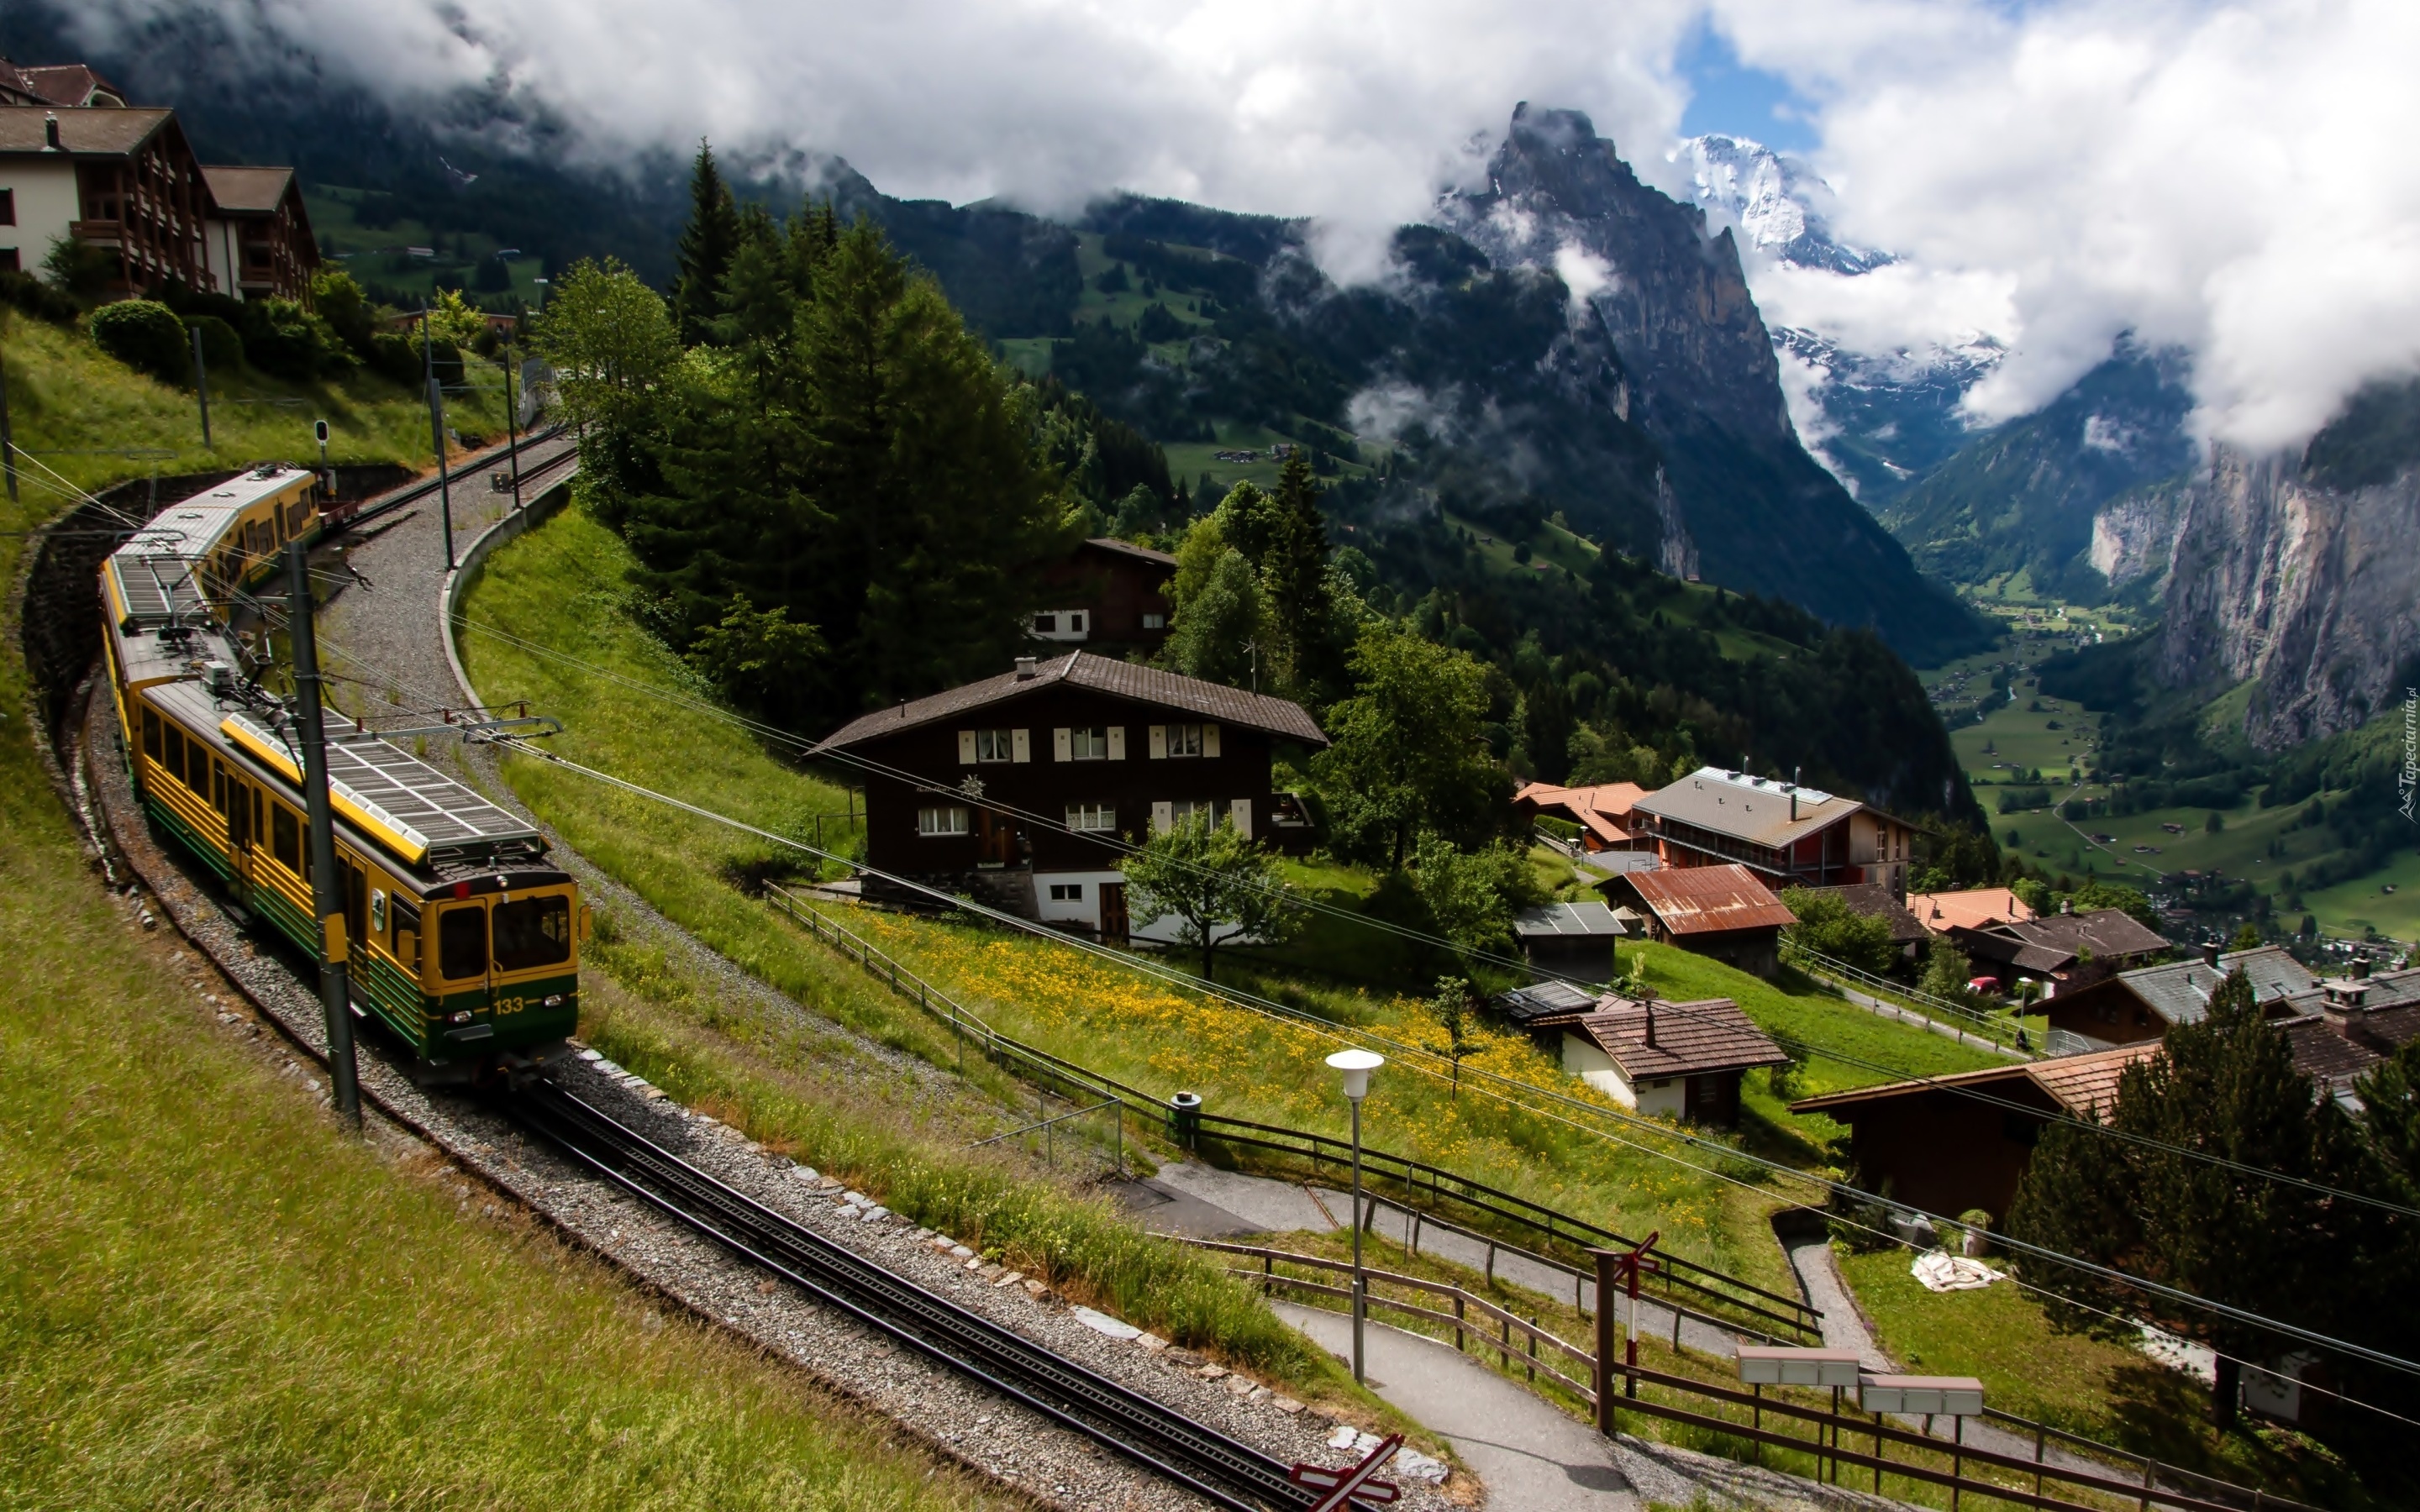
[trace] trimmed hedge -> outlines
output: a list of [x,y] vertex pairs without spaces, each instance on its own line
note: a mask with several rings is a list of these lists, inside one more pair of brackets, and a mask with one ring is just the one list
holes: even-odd
[[102,306],[90,316],[88,325],[92,338],[99,348],[130,367],[169,383],[189,382],[191,368],[190,344],[186,325],[165,305],[149,300],[129,300]]

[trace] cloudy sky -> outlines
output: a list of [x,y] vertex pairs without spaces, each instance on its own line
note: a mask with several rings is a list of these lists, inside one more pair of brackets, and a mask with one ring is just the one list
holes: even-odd
[[[2410,0],[1531,0],[1515,7],[1423,0],[197,0],[301,43],[382,90],[439,90],[502,78],[571,117],[601,158],[637,143],[797,147],[842,154],[888,192],[1064,210],[1110,187],[1181,196],[1231,208],[1320,217],[1322,254],[1342,276],[1363,274],[1387,227],[1421,214],[1438,184],[1467,175],[1516,100],[1586,108],[1647,178],[1678,189],[1666,156],[1681,134],[1722,130],[1806,155],[1839,192],[1838,232],[1905,260],[1862,281],[1760,270],[1757,292],[1770,317],[1816,325],[1867,350],[1988,332],[2016,354],[1973,398],[1985,418],[2024,411],[2058,392],[2125,331],[2192,349],[2205,431],[2250,446],[2288,444],[2306,436],[2365,378],[2412,371],[2420,347],[2420,104],[2405,72],[2420,50],[2420,7]],[[98,0],[85,11],[96,28],[191,0]]]

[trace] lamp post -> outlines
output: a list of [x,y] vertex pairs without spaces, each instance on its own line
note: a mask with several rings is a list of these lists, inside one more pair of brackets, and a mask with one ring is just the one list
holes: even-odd
[[1366,1316],[1366,1281],[1362,1252],[1362,1196],[1360,1113],[1372,1072],[1385,1064],[1383,1056],[1357,1048],[1341,1051],[1326,1057],[1326,1065],[1340,1072],[1351,1108],[1353,1190],[1352,1219],[1353,1278],[1353,1373],[1357,1384],[1365,1382],[1364,1330]]

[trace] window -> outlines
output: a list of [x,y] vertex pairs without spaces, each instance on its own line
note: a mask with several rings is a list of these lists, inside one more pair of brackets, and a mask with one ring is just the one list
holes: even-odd
[[439,949],[441,973],[444,978],[457,980],[484,977],[488,967],[487,909],[482,904],[451,908],[440,914]]
[[1076,611],[1066,616],[1066,627],[1069,632],[1079,635],[1087,632],[1088,625],[1088,613],[1084,611]]
[[156,762],[163,758],[163,721],[156,712],[147,708],[142,711],[142,744],[145,754]]
[[369,923],[372,935],[382,936],[386,933],[388,919],[388,893],[382,889],[372,889],[369,896]]
[[[23,271],[20,249],[12,248],[0,249],[0,270],[14,272]],[[0,193],[8,193],[0,190]]]
[[1084,896],[1084,884],[1049,884],[1049,901],[1061,903],[1072,902],[1080,903]]
[[1072,830],[1085,832],[1114,832],[1116,825],[1114,805],[1107,803],[1077,803],[1066,806],[1066,826]]
[[420,950],[419,946],[421,916],[418,907],[397,896],[393,903],[391,916],[391,952],[416,975],[420,966]]
[[281,803],[271,806],[271,848],[275,859],[290,872],[300,876],[302,872],[301,827],[296,814]]
[[571,954],[571,921],[568,899],[559,895],[525,898],[499,904],[493,910],[493,958],[497,970],[517,971],[565,964]]
[[974,733],[974,758],[977,763],[1005,763],[1014,760],[1014,733],[1008,730],[979,730]]
[[1198,757],[1203,754],[1202,726],[1196,724],[1169,725],[1167,735],[1167,752],[1170,757]]
[[1070,733],[1070,757],[1074,760],[1107,760],[1109,755],[1109,731],[1105,726],[1086,729],[1073,729]]
[[970,811],[964,806],[922,807],[918,812],[918,833],[925,837],[942,837],[964,836],[970,832]]
[[1141,616],[1141,626],[1147,630],[1158,630],[1165,628],[1166,619],[1165,614],[1147,612]]
[[0,188],[0,225],[13,225],[17,224],[12,189]]
[[164,728],[165,756],[163,764],[172,775],[181,781],[185,764],[185,737],[181,728],[171,723]]
[[1058,616],[1052,612],[1044,612],[1033,615],[1033,633],[1044,635],[1055,634],[1058,627]]
[[187,765],[185,779],[188,786],[197,794],[206,797],[211,793],[210,762],[207,748],[197,739],[189,739],[187,743]]

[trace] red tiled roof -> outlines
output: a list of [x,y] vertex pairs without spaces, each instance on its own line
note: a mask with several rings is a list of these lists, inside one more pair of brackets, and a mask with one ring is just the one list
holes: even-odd
[[1640,785],[1629,782],[1571,787],[1533,781],[1515,794],[1515,805],[1528,805],[1539,810],[1559,809],[1607,844],[1628,843],[1634,837],[1626,824],[1635,802],[1648,795]]
[[1746,867],[1735,863],[1718,866],[1669,868],[1628,873],[1624,879],[1669,933],[1680,934],[1706,933],[1745,929],[1790,926],[1796,918]]
[[1600,1011],[1578,1016],[1571,1026],[1595,1042],[1633,1081],[1781,1064],[1790,1058],[1731,999],[1720,998],[1683,1002],[1639,1002],[1611,995],[1600,1000]]
[[1329,744],[1309,714],[1296,703],[1128,662],[1079,652],[1038,662],[1030,677],[1014,671],[859,717],[820,742],[810,754],[820,754],[917,728],[1062,685],[1083,687],[1143,704],[1170,709],[1317,746]]
[[2009,887],[1992,887],[1929,894],[1910,894],[1906,906],[1927,929],[1944,933],[1952,928],[1981,929],[1999,922],[2034,918],[2034,911]]

